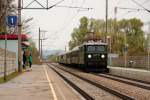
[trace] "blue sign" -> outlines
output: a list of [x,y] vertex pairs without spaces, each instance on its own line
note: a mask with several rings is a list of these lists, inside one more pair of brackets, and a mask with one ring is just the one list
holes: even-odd
[[124,47],[124,52],[128,52],[128,48],[126,47]]
[[17,24],[17,16],[7,16],[7,22],[8,26],[13,27],[15,27]]

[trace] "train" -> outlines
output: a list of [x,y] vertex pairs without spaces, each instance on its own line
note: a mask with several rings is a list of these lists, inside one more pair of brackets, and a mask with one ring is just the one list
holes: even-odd
[[107,53],[107,43],[101,42],[87,42],[82,44],[78,46],[77,46],[73,49],[68,52],[63,53],[57,56],[57,61],[59,64],[63,64],[69,66],[69,65],[75,67],[83,69],[85,71],[92,72],[90,71],[95,72],[109,72],[109,69],[107,67],[108,51]]

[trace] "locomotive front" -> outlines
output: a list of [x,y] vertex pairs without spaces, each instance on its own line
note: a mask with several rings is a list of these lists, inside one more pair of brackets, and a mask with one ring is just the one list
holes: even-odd
[[85,60],[87,68],[91,71],[91,70],[95,71],[93,70],[97,71],[101,71],[105,72],[103,71],[108,71],[107,66],[107,44],[98,44],[94,45],[86,45],[85,48]]

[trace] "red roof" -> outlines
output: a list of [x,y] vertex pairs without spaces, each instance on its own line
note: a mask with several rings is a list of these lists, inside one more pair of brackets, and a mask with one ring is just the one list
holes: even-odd
[[[18,40],[18,35],[16,34],[7,34],[7,40]],[[21,34],[21,38],[24,42],[25,41],[29,39],[29,36],[26,34]],[[4,34],[0,34],[0,40],[4,40],[5,39],[5,35]]]

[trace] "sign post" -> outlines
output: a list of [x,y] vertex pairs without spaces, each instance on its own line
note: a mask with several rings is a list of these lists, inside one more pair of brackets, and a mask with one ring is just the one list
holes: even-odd
[[[7,79],[7,49],[6,51],[7,47],[7,33],[5,33],[5,48],[4,61],[4,81],[8,80]],[[14,27],[16,26],[17,22],[17,16],[7,16],[6,21],[6,22],[9,27],[9,28]]]

